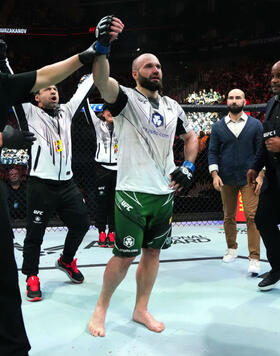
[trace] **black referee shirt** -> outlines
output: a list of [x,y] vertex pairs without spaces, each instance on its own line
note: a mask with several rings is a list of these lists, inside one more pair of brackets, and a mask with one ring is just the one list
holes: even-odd
[[0,133],[7,123],[8,111],[11,107],[17,104],[29,101],[30,92],[35,83],[36,79],[36,71],[35,71],[12,75],[7,73],[0,73]]

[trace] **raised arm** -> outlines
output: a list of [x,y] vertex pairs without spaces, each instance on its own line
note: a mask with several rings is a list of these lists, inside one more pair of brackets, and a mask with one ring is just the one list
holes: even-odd
[[36,81],[31,91],[31,92],[35,92],[41,89],[60,82],[66,78],[81,67],[82,67],[83,63],[79,59],[79,55],[77,54],[65,60],[49,65],[45,66],[38,70],[37,69],[37,74]]
[[[120,19],[112,16],[107,16],[100,20],[96,29],[96,35],[97,41],[92,44],[88,49],[81,53],[73,56],[65,60],[49,65],[37,70],[37,76],[35,84],[31,91],[35,92],[40,89],[50,85],[58,83],[66,78],[85,64],[90,64],[94,62],[95,56],[101,57],[101,63],[106,62],[106,56],[102,54],[108,54],[110,49],[110,43],[116,39],[119,33],[121,33],[124,27]],[[104,70],[104,64],[98,65],[97,63],[97,70],[100,66],[100,70]],[[106,100],[107,96],[106,93],[104,99]],[[114,87],[119,87],[116,83]]]
[[98,23],[96,30],[96,35],[97,41],[95,47],[97,54],[94,61],[93,68],[93,76],[95,85],[98,89],[102,97],[105,101],[109,103],[113,103],[116,101],[119,91],[119,85],[117,81],[109,76],[110,74],[110,69],[109,62],[107,56],[110,50],[110,46],[111,42],[115,40],[122,31],[124,26],[121,20],[115,17],[111,16],[107,16]]
[[116,101],[119,91],[119,85],[117,81],[109,76],[110,69],[108,60],[104,54],[95,58],[93,69],[93,76],[95,85],[98,89],[102,97],[105,101],[109,103],[113,103]]

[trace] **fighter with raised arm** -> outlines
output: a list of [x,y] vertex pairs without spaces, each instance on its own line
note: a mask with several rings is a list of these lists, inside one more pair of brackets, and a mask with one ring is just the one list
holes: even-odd
[[[107,103],[114,118],[114,126],[119,145],[118,158],[118,170],[115,203],[115,243],[113,251],[114,256],[110,259],[105,270],[102,290],[94,311],[88,325],[90,333],[94,336],[105,336],[105,317],[113,293],[124,278],[131,263],[142,252],[136,275],[137,289],[136,302],[133,314],[133,320],[144,325],[149,329],[156,332],[162,332],[165,327],[164,323],[157,320],[148,312],[148,304],[151,293],[158,272],[160,249],[171,246],[171,228],[174,190],[191,186],[194,164],[198,150],[198,140],[181,106],[175,101],[168,97],[158,94],[162,87],[162,71],[160,62],[154,54],[146,53],[136,58],[132,65],[132,75],[136,83],[136,88],[132,89],[122,86],[114,79],[109,76],[109,63],[105,55],[97,56],[93,66],[93,75],[96,86]],[[185,162],[182,167],[176,169],[173,154],[173,143],[176,130],[184,141]],[[105,30],[101,33],[97,25],[97,43],[101,42],[105,54],[109,49],[109,37]]]

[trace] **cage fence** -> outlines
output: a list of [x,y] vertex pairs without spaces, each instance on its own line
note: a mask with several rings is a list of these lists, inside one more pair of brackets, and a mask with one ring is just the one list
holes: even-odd
[[[193,183],[190,189],[175,193],[173,223],[177,225],[186,224],[218,224],[223,218],[222,205],[220,193],[213,188],[211,175],[208,170],[208,147],[211,134],[211,127],[213,123],[221,118],[227,113],[227,109],[226,105],[217,105],[183,104],[182,106],[188,117],[192,121],[199,143],[199,152],[195,164],[196,168],[195,170]],[[95,197],[95,163],[94,159],[96,147],[96,139],[93,125],[86,119],[83,111],[79,111],[73,119],[72,126],[72,148],[73,152],[72,161],[73,177],[82,193],[88,208],[92,226],[94,227],[96,212],[98,208]],[[3,162],[3,158],[0,167],[0,179],[7,181],[8,199],[12,225],[18,232],[25,228],[26,208],[26,182],[28,174],[28,170],[26,164],[19,164],[14,161],[9,161]],[[179,166],[184,161],[183,150],[184,143],[179,137],[175,136],[173,148],[175,165]],[[245,112],[258,119],[262,120],[265,104],[246,105]],[[63,225],[63,223],[55,212],[48,223],[48,230],[61,230],[66,229]],[[17,174],[20,178],[20,185],[14,189],[13,180]],[[94,105],[93,109],[99,112],[103,105]],[[13,121],[12,114],[10,120]]]

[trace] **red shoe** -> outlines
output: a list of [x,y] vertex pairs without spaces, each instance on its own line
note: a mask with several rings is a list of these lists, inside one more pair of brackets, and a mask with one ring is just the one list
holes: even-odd
[[83,283],[84,279],[84,277],[82,273],[78,270],[77,265],[77,258],[73,260],[70,264],[67,263],[62,260],[62,257],[60,257],[55,263],[56,268],[66,273],[66,274],[73,283]]
[[99,233],[99,239],[98,243],[100,247],[107,247],[107,242],[106,233],[102,231],[102,232]]
[[40,301],[42,298],[42,294],[40,288],[40,283],[39,279],[35,274],[34,276],[30,276],[27,280],[27,300],[31,302]]
[[109,247],[113,248],[114,247],[114,243],[115,239],[114,236],[114,232],[109,232],[107,236],[108,241],[109,245]]

